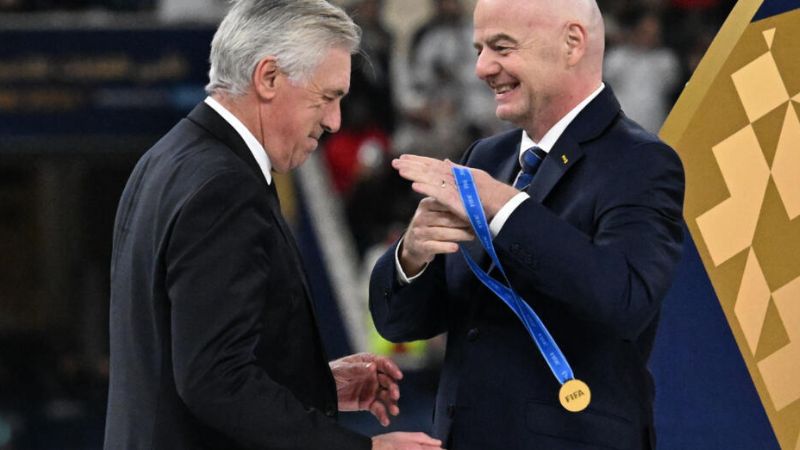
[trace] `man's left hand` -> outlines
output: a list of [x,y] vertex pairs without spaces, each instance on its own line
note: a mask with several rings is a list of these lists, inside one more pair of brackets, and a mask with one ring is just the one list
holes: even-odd
[[366,353],[360,353],[341,358],[329,363],[336,383],[338,400],[338,407],[340,411],[354,411],[369,410],[383,426],[388,426],[390,422],[389,415],[396,416],[400,413],[397,403],[400,397],[398,382],[404,376],[395,363],[388,358]]

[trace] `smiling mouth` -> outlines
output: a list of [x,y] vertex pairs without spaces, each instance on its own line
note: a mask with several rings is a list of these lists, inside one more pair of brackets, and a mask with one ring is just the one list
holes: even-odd
[[496,96],[501,96],[515,90],[519,87],[519,83],[513,82],[515,83],[494,84],[494,83],[490,84],[491,89],[492,89]]

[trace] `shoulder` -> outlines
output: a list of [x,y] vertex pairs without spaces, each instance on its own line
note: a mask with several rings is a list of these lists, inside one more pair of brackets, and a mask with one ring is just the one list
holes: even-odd
[[166,217],[176,216],[188,203],[196,203],[199,199],[208,206],[217,201],[222,209],[228,203],[244,201],[255,201],[264,195],[265,185],[230,148],[188,120],[184,120],[179,123],[142,156],[136,165],[123,193],[121,201],[132,206],[137,204],[152,210],[154,214]]
[[593,160],[593,165],[597,170],[598,178],[605,179],[608,184],[606,187],[619,186],[629,189],[632,185],[645,186],[664,183],[678,187],[684,185],[684,169],[680,158],[675,150],[656,136],[644,129],[635,122],[622,114],[601,137],[584,145],[583,149],[588,159]]
[[191,121],[183,119],[145,154],[140,163],[144,162],[149,165],[152,173],[178,184],[199,188],[210,180],[223,174],[237,178],[239,182],[246,186],[256,187],[260,185],[260,181],[241,159],[224,143]]
[[679,161],[676,151],[654,134],[648,131],[627,116],[621,113],[617,120],[608,130],[603,137],[588,146],[595,146],[602,150],[605,157],[619,160],[630,159],[640,162],[642,158],[666,161],[670,160]]

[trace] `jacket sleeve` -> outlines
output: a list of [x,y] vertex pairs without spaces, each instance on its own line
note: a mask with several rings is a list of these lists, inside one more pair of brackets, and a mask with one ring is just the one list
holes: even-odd
[[288,389],[272,380],[268,374],[256,364],[255,350],[262,325],[264,303],[270,296],[267,288],[272,266],[285,263],[280,256],[270,251],[270,234],[276,232],[270,219],[264,187],[243,179],[238,172],[224,172],[213,176],[185,204],[174,220],[165,250],[166,286],[171,304],[172,362],[177,391],[183,402],[198,420],[223,433],[247,448],[266,449],[371,449],[370,439],[343,428],[319,411],[304,406]]
[[[369,300],[370,309],[377,331],[386,339],[393,342],[404,342],[431,338],[448,330],[448,296],[445,272],[445,255],[437,255],[421,275],[408,285],[401,285],[398,281],[395,258],[399,242],[395,244],[383,254],[374,267],[370,277]],[[465,164],[480,140],[472,144],[466,151],[460,162]]]
[[642,157],[634,165],[635,169],[614,177],[602,186],[593,186],[599,191],[591,234],[582,232],[537,202],[527,199],[513,212],[494,242],[512,284],[535,309],[535,301],[559,302],[584,319],[598,323],[624,338],[637,337],[656,314],[669,287],[682,249],[683,230],[682,211],[684,184],[683,168],[675,152],[662,143],[642,144],[635,152]]
[[383,254],[373,269],[370,280],[369,295],[370,310],[377,330],[386,339],[393,342],[404,342],[431,338],[446,331],[446,313],[447,295],[444,279],[444,257],[438,254],[421,275],[408,285],[401,285],[398,280],[395,262],[395,255],[398,245],[397,243]]

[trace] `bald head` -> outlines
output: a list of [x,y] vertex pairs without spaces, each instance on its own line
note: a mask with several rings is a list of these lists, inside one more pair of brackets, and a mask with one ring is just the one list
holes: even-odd
[[585,56],[587,67],[602,71],[603,56],[605,44],[605,31],[603,19],[598,6],[595,0],[561,0],[554,2],[543,0],[533,0],[529,3],[540,4],[545,4],[552,8],[556,9],[561,24],[565,24],[574,23],[579,24],[585,28],[586,36],[586,47]]
[[475,73],[495,90],[499,117],[528,129],[547,129],[601,85],[605,35],[602,18],[596,0],[478,0],[474,14],[474,43],[480,53]]
[[586,43],[585,58],[582,63],[598,72],[602,70],[602,66],[605,43],[605,31],[603,19],[596,0],[479,0],[475,10],[483,4],[506,9],[510,16],[524,17],[534,28],[556,34],[551,36],[556,37],[567,27],[571,25],[578,25],[584,30]]

